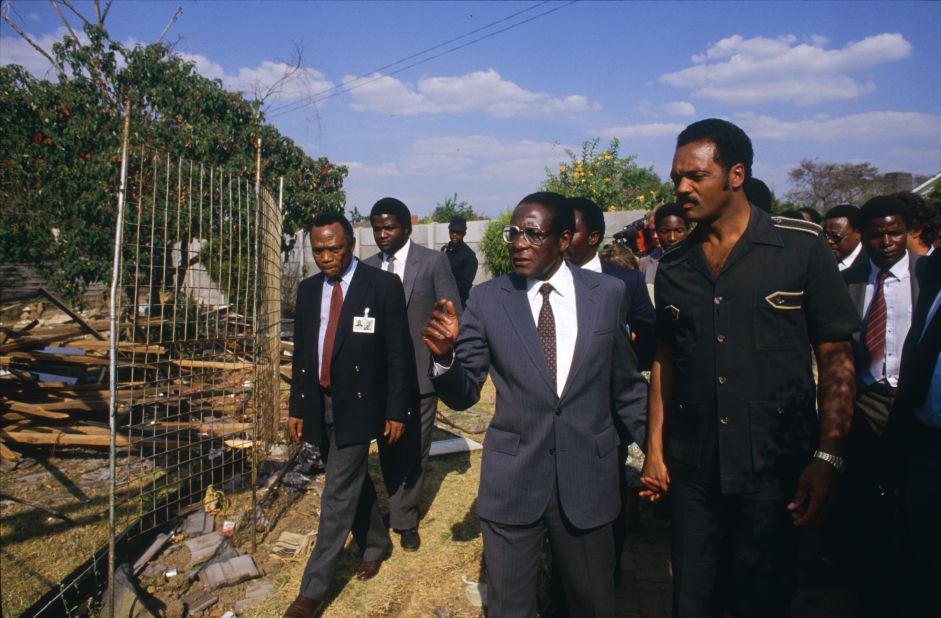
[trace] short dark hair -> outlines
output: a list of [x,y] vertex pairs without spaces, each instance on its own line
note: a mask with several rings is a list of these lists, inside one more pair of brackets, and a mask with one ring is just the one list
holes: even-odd
[[693,142],[706,141],[714,144],[714,161],[728,170],[734,165],[741,163],[744,167],[746,179],[751,177],[754,153],[751,141],[745,132],[740,128],[732,123],[721,119],[711,118],[698,121],[686,127],[678,136],[676,145],[677,149]]
[[354,241],[354,233],[353,228],[350,222],[341,212],[331,211],[322,211],[314,217],[314,218],[308,231],[309,235],[315,227],[324,227],[339,223],[343,229],[348,242]]
[[820,224],[822,220],[821,216],[818,210],[814,208],[810,207],[801,207],[797,209],[797,211],[809,215],[812,223]]
[[401,201],[392,197],[384,197],[377,201],[373,206],[370,212],[370,219],[378,215],[392,215],[403,228],[410,232],[412,231],[411,214],[407,206]]
[[846,218],[851,228],[855,230],[859,230],[860,224],[859,219],[860,209],[852,204],[841,204],[831,208],[825,213],[824,220],[828,220],[838,218]]
[[666,203],[657,208],[654,217],[654,222],[655,226],[659,227],[660,223],[666,218],[670,216],[675,216],[681,219],[688,224],[688,217],[684,208],[678,204],[674,203]]
[[583,220],[589,232],[598,232],[603,239],[605,232],[605,224],[604,215],[600,207],[593,201],[584,197],[569,198],[570,205],[573,210],[581,212]]
[[901,216],[905,223],[906,228],[910,228],[912,221],[911,210],[907,204],[894,195],[884,195],[872,198],[863,205],[860,210],[859,220],[860,228],[865,228],[872,219],[884,218],[891,216]]
[[927,247],[931,247],[941,231],[941,211],[922,196],[911,192],[904,191],[893,195],[909,206],[911,215],[911,227],[921,229],[921,240]]
[[751,204],[766,212],[771,212],[772,202],[772,195],[768,186],[761,180],[752,176],[745,180],[743,187],[746,197]]
[[801,214],[799,210],[793,209],[782,211],[779,216],[785,218],[797,220],[805,220]]
[[517,206],[518,207],[524,204],[538,204],[546,208],[549,212],[551,216],[550,231],[559,237],[565,229],[574,232],[575,225],[574,211],[568,201],[563,195],[553,192],[537,192],[528,195],[521,200]]

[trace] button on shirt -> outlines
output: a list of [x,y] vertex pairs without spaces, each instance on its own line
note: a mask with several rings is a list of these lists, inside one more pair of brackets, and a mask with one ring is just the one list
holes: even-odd
[[574,283],[571,271],[567,263],[563,262],[554,275],[546,281],[532,278],[526,280],[527,295],[532,313],[534,324],[538,324],[539,315],[543,302],[543,298],[539,291],[543,283],[550,283],[554,289],[548,297],[555,322],[557,363],[556,378],[556,394],[561,395],[569,374],[577,336],[577,315]]
[[[884,358],[874,360],[871,366],[860,370],[858,379],[868,386],[878,381],[885,380],[893,387],[897,386],[903,345],[911,323],[912,309],[911,284],[909,262],[910,258],[907,252],[904,257],[892,266],[883,286],[883,290],[887,311]],[[870,261],[870,271],[864,298],[863,316],[867,315],[874,295],[880,268]]]
[[[335,283],[324,277],[321,299],[320,314],[320,321],[318,335],[318,359],[323,359],[323,352],[324,342],[330,315],[329,316],[332,293]],[[346,269],[341,275],[339,284],[342,290],[344,299],[346,298],[353,275],[357,266],[358,261],[354,256]]]
[[[411,244],[410,238],[397,252],[393,254],[394,258],[392,264],[393,268],[392,270],[400,279],[404,284],[404,271],[407,258]],[[388,261],[389,263],[389,257],[386,253],[382,252],[382,270],[389,270]]]

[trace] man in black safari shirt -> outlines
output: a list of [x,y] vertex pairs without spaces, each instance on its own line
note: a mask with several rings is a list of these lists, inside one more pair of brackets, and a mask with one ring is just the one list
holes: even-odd
[[[745,132],[727,121],[712,119],[693,123],[679,135],[671,173],[678,202],[699,226],[689,237],[661,259],[655,284],[658,342],[651,375],[646,456],[642,479],[652,500],[670,491],[673,514],[673,617],[734,615],[764,617],[787,616],[796,585],[796,527],[816,521],[832,492],[853,410],[854,378],[850,338],[860,322],[817,224],[771,217],[749,204],[742,186],[751,173],[752,146]],[[813,346],[819,369],[818,407],[808,349]]]

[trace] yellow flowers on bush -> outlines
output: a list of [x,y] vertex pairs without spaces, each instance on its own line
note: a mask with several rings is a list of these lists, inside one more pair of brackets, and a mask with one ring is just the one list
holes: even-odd
[[650,209],[659,204],[672,200],[673,192],[671,183],[663,183],[651,167],[643,168],[636,163],[636,155],[619,157],[619,140],[612,139],[607,149],[599,150],[600,137],[584,142],[580,155],[567,149],[566,154],[570,160],[560,163],[557,174],[546,168],[547,179],[542,184],[542,190],[554,191],[570,197],[586,197],[596,202],[604,210],[612,211],[634,209]]

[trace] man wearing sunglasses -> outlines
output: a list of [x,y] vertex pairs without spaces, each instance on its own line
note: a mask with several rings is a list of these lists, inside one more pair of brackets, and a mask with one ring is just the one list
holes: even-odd
[[504,232],[514,272],[473,288],[463,316],[458,320],[453,302],[439,301],[423,331],[424,341],[435,357],[433,385],[447,406],[461,411],[475,404],[489,372],[497,391],[495,414],[485,437],[477,510],[481,523],[488,576],[488,616],[536,616],[536,586],[540,549],[547,533],[572,616],[610,616],[614,614],[614,555],[611,524],[619,511],[619,436],[614,422],[616,416],[638,441],[645,436],[646,383],[636,370],[636,360],[627,340],[623,281],[566,264],[563,257],[570,244],[576,222],[569,202],[559,194],[541,191],[522,199]]
[[823,222],[824,236],[837,261],[838,267],[841,272],[848,269],[862,256],[863,261],[868,259],[861,242],[861,233],[858,220],[860,211],[858,207],[848,204],[840,204],[827,211]]

